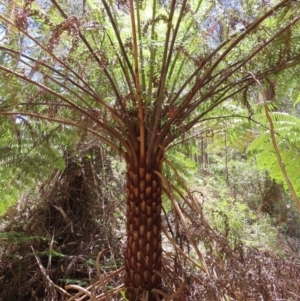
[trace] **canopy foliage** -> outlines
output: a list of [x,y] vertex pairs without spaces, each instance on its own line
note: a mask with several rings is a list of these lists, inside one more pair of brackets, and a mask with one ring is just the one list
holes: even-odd
[[[262,1],[226,1],[221,5],[214,1],[98,1],[94,0],[80,1],[4,1],[0,3],[1,34],[0,51],[1,100],[0,107],[2,133],[1,137],[2,171],[7,171],[4,179],[11,179],[11,175],[21,178],[15,167],[11,173],[9,167],[32,157],[37,165],[47,166],[48,159],[55,158],[58,167],[63,167],[58,153],[53,152],[53,144],[69,146],[76,140],[69,126],[78,128],[81,135],[88,131],[132,162],[137,162],[137,152],[141,153],[148,164],[158,152],[161,157],[171,143],[180,136],[185,136],[194,125],[211,116],[211,112],[226,100],[243,102],[251,113],[249,101],[256,89],[253,75],[267,85],[285,69],[289,69],[289,78],[293,78],[298,72],[296,67],[299,61],[299,3],[290,0],[266,2]],[[277,85],[286,89],[287,80],[281,79]],[[6,187],[7,180],[2,180],[2,186]],[[294,86],[293,93],[297,93],[298,87]]]

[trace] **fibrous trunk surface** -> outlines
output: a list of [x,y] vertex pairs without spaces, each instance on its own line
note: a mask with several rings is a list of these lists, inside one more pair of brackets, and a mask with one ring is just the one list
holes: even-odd
[[139,300],[139,297],[143,295],[150,301],[155,300],[155,296],[150,292],[154,288],[161,289],[161,279],[155,272],[161,270],[161,257],[162,253],[161,240],[161,192],[162,194],[161,180],[155,172],[160,170],[155,166],[149,170],[141,166],[134,167],[129,164],[127,167],[127,242],[125,254],[125,277],[126,295],[129,301]]

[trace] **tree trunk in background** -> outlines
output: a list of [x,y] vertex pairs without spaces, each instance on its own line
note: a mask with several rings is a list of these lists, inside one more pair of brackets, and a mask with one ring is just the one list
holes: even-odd
[[262,200],[261,211],[270,215],[273,216],[275,212],[274,212],[276,204],[280,203],[282,199],[282,187],[281,185],[276,183],[274,180],[267,177],[266,180],[264,191],[262,196]]
[[209,169],[208,160],[208,155],[206,151],[207,147],[207,138],[202,138],[201,141],[201,158],[202,170],[205,175],[208,174],[208,167]]
[[127,171],[127,242],[125,253],[125,279],[126,295],[129,301],[133,301],[140,300],[139,296],[148,296],[148,301],[155,301],[155,296],[150,292],[154,288],[161,289],[161,279],[155,274],[155,270],[160,272],[161,268],[162,247],[161,244],[161,199],[162,189],[161,180],[153,171],[161,171],[161,166],[153,166],[149,171],[141,166],[135,167],[128,164]]

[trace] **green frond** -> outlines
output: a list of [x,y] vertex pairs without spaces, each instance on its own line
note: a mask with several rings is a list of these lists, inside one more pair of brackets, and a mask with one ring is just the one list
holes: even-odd
[[[169,151],[167,157],[167,161],[172,162],[172,166],[177,170],[179,175],[181,176],[181,180],[186,183],[188,181],[189,181],[197,170],[197,166],[193,157],[194,155],[198,154],[198,150],[191,140],[187,143],[184,143],[177,148],[178,149],[174,148]],[[176,178],[173,174],[172,170],[166,164],[165,169],[165,174],[171,178],[176,180]],[[180,188],[180,183],[177,183]]]
[[[300,130],[300,119],[287,113],[277,112],[271,112],[270,115],[273,122],[276,135],[276,139],[282,159],[289,177],[297,194],[300,196],[300,188],[298,175],[300,166],[300,143],[298,138]],[[253,141],[248,148],[248,152],[255,154],[256,161],[258,167],[269,172],[270,176],[279,182],[284,183],[284,179],[279,165],[277,159],[272,142],[271,143],[270,133],[267,129],[257,133],[257,137]],[[264,114],[261,118],[261,122],[268,128],[268,125]]]
[[60,125],[40,123],[26,118],[22,116],[15,118],[1,118],[0,125],[0,179],[1,208],[0,215],[5,208],[18,200],[20,194],[31,189],[35,186],[40,184],[55,170],[62,170],[65,165],[63,154],[69,147],[71,150],[78,141],[78,134],[73,129],[69,129]]
[[[127,1],[90,0],[84,1],[53,1],[49,4],[38,1],[14,1],[1,1],[0,15],[2,34],[0,44],[0,114],[8,124],[8,118],[14,118],[8,127],[0,128],[0,145],[6,156],[1,159],[3,170],[8,167],[4,182],[21,185],[27,181],[21,174],[27,174],[29,179],[33,179],[39,172],[32,172],[32,176],[27,170],[31,165],[37,171],[41,165],[46,171],[51,160],[55,162],[54,167],[62,168],[63,162],[61,154],[77,139],[69,127],[77,127],[79,134],[87,130],[128,160],[134,161],[141,145],[144,153],[141,157],[150,162],[150,157],[158,152],[162,159],[164,151],[200,123],[203,128],[212,128],[214,132],[213,140],[216,146],[232,145],[242,151],[255,135],[246,117],[250,119],[255,101],[259,102],[259,95],[253,76],[265,86],[274,84],[278,96],[298,97],[300,91],[295,79],[300,73],[300,34],[299,5],[294,1],[274,1],[270,4],[242,0],[237,8],[209,0],[173,1],[133,1],[133,9],[131,13]],[[276,130],[282,135],[291,129],[295,130],[299,126],[295,120],[290,120],[294,125],[287,123],[283,116],[277,116]],[[216,116],[230,117],[234,125],[220,118],[214,123],[208,121]],[[284,138],[296,144],[296,139],[286,133]],[[248,108],[246,112],[240,107],[241,102]],[[255,141],[256,145],[268,143],[264,141]],[[56,130],[57,123],[65,124]]]

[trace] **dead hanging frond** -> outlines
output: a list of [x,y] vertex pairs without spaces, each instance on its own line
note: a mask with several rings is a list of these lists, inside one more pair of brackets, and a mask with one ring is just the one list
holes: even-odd
[[265,96],[267,101],[273,101],[275,100],[276,92],[276,82],[273,80],[271,80],[267,78],[266,81]]
[[[167,214],[176,214],[180,216],[181,230],[188,234],[185,237],[190,245],[196,245],[202,255],[194,261],[195,252],[192,256],[179,246],[173,234],[163,224],[162,228],[168,242],[171,246],[172,252],[167,251],[163,261],[163,274],[164,284],[172,283],[172,286],[165,289],[163,295],[166,300],[176,292],[180,292],[179,299],[194,301],[198,300],[213,301],[219,301],[232,300],[236,301],[249,300],[258,300],[273,301],[279,296],[283,299],[299,300],[300,290],[299,284],[300,268],[293,260],[280,259],[269,253],[245,247],[240,240],[232,247],[228,237],[232,230],[227,222],[225,234],[223,234],[216,229],[212,229],[206,219],[201,202],[183,183],[179,174],[175,174],[177,181],[181,183],[181,190],[176,187],[169,181],[162,176],[165,194],[170,198],[175,209]],[[172,221],[168,218],[168,226],[175,227]],[[180,286],[186,284],[185,289],[180,291]],[[205,261],[206,269],[202,268]],[[203,199],[203,192],[199,196]],[[224,217],[226,223],[227,217]]]
[[28,17],[29,19],[29,14],[28,10],[27,10],[23,8],[16,8],[15,11],[15,20],[14,20],[16,25],[18,29],[27,30],[29,26],[29,22]]
[[27,30],[29,26],[30,18],[36,18],[40,20],[46,25],[53,27],[54,25],[53,21],[41,10],[38,10],[31,7],[31,4],[35,1],[33,0],[27,0],[22,7],[16,6],[13,11],[14,15],[14,20],[17,27],[17,28],[21,29],[25,31]]
[[53,27],[51,36],[48,42],[48,48],[50,52],[53,52],[54,48],[59,44],[61,37],[61,35],[65,32],[69,35],[73,37],[77,40],[79,35],[80,21],[76,16],[72,16],[60,23],[60,24]]
[[194,12],[190,3],[186,3],[184,7],[183,14],[183,16],[187,16],[185,15],[190,14],[192,15]]
[[80,74],[88,74],[87,70],[86,70],[89,65],[89,63],[93,62],[95,58],[94,56],[97,55],[99,67],[102,69],[103,69],[107,68],[109,64],[109,60],[106,54],[103,50],[99,49],[92,54],[88,54],[81,66],[80,70]]
[[147,22],[144,26],[143,30],[143,34],[146,35],[148,32],[149,26],[150,26],[156,23],[161,22],[165,22],[163,23],[168,24],[169,19],[170,18],[166,15],[161,14],[157,16],[152,20],[147,21]]
[[248,96],[249,91],[249,87],[246,87],[243,92],[242,103],[246,108],[248,111],[250,119],[252,115],[253,117],[254,112],[253,108],[252,108],[250,103],[249,100],[250,99]]
[[193,59],[192,58],[189,52],[184,45],[179,45],[174,47],[174,52],[177,52],[181,54],[187,58],[189,59]]
[[208,269],[204,258],[203,255],[196,244],[193,238],[185,218],[181,211],[179,206],[173,195],[172,191],[172,187],[173,189],[175,188],[170,181],[169,181],[160,173],[156,172],[156,173],[161,179],[165,186],[165,191],[168,195],[168,196],[171,200],[177,214],[179,215],[181,222],[188,237],[189,242],[193,245],[195,251],[201,264],[201,267],[208,277],[210,277],[210,273]]
[[129,13],[130,9],[130,7],[129,0],[117,0],[116,2],[117,8],[123,11],[124,12]]

